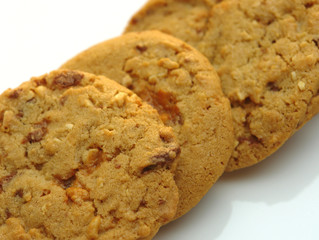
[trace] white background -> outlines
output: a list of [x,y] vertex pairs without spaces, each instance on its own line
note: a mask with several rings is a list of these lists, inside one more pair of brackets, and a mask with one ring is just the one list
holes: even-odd
[[[285,239],[294,240],[319,239],[319,116],[317,116],[296,134],[275,154],[256,166],[223,176],[220,180],[194,209],[185,216],[162,228],[155,240],[181,240],[205,239],[231,240],[235,239],[256,240],[281,240]],[[99,42],[121,34],[127,22],[134,12],[142,6],[146,0],[89,0],[85,1],[75,0],[56,0],[52,1],[38,0],[1,0],[0,5],[0,91],[18,86],[22,82],[27,80],[32,76],[38,76],[57,68],[64,62],[79,52]]]

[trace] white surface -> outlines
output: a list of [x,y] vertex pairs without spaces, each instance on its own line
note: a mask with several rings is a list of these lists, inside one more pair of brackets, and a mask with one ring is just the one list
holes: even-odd
[[[319,119],[318,115],[296,134],[275,154],[261,163],[254,167],[223,176],[220,180],[203,199],[200,204],[185,216],[162,228],[155,240],[191,240],[195,239],[204,240],[208,239],[229,240],[237,239],[254,240],[270,239],[275,240],[298,240],[319,239]],[[0,1],[0,91],[18,86],[22,82],[27,80],[32,76],[41,75],[59,67],[62,63],[76,54],[94,44],[121,34],[127,22],[134,12],[141,7],[146,0],[89,0],[85,1],[73,0],[57,0],[51,1],[37,0],[9,0],[11,1]]]

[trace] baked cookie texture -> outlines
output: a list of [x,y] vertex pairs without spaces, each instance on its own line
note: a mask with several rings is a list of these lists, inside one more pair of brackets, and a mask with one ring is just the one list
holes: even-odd
[[178,191],[173,176],[176,166],[175,160],[180,150],[171,128],[163,125],[156,110],[145,103],[131,91],[104,77],[80,72],[59,70],[43,76],[34,78],[15,89],[5,91],[0,98],[0,239],[151,239],[161,225],[169,221],[175,216],[178,200]]
[[189,43],[205,55],[216,69],[221,81],[222,87],[224,92],[231,102],[236,138],[236,148],[227,167],[227,172],[253,165],[264,159],[275,151],[298,129],[319,112],[319,96],[318,92],[319,84],[319,0],[227,0],[221,1],[151,0],[132,18],[125,32],[157,29],[175,36]]
[[181,41],[168,35],[155,31],[148,31],[141,33],[130,33],[101,43],[81,53],[63,65],[62,68],[81,70],[109,77],[131,89],[144,100],[157,109],[163,122],[174,129],[181,148],[175,179],[179,190],[180,200],[177,212],[176,218],[184,214],[197,204],[224,171],[234,147],[234,141],[232,121],[229,102],[222,92],[219,79],[215,71],[205,57],[193,48]]

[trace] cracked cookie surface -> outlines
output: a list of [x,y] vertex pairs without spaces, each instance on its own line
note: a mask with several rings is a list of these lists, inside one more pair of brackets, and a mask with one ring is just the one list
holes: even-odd
[[117,239],[151,239],[160,226],[171,220],[176,212],[178,200],[178,190],[174,180],[175,160],[180,150],[171,128],[164,126],[156,110],[145,103],[131,91],[104,77],[75,71],[65,71],[59,70],[43,76],[34,78],[15,89],[5,91],[0,97],[0,239],[7,239]]
[[225,97],[222,92],[219,79],[211,65],[203,55],[183,42],[168,35],[155,31],[150,31],[141,33],[131,33],[99,44],[85,51],[64,64],[62,68],[76,69],[103,75],[110,77],[125,86],[131,89],[144,100],[157,109],[165,125],[172,126],[181,147],[181,154],[179,158],[175,179],[179,190],[180,200],[176,217],[181,216],[197,204],[224,171],[234,146],[233,131],[229,101]]
[[126,31],[141,31],[155,29],[171,34],[189,43],[207,56],[219,75],[224,93],[231,100],[236,139],[236,147],[226,171],[231,171],[253,165],[264,159],[279,148],[295,131],[319,112],[319,50],[318,45],[319,27],[319,0],[229,0],[219,1],[197,0],[150,0],[132,19]]

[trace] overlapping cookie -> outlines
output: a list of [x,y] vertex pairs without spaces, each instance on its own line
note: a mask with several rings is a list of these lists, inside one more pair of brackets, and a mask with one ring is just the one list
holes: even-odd
[[319,0],[279,0],[273,1],[251,0],[229,0],[219,1],[197,0],[150,0],[132,19],[126,31],[139,31],[155,29],[171,34],[189,43],[206,55],[220,76],[223,90],[231,102],[236,136],[236,147],[226,170],[230,171],[253,165],[264,159],[276,150],[300,127],[319,111],[319,98],[318,94],[319,82]]
[[161,225],[167,223],[175,216],[178,200],[178,192],[173,176],[176,166],[175,160],[180,151],[174,137],[172,129],[163,125],[156,110],[145,103],[131,91],[104,77],[80,72],[59,70],[43,76],[32,79],[13,90],[7,90],[0,97],[0,239],[8,239],[120,239],[151,239]]
[[195,206],[221,175],[224,171],[234,147],[232,120],[229,102],[222,93],[219,78],[206,58],[197,51],[182,41],[157,31],[148,31],[141,33],[130,33],[99,44],[81,53],[63,65],[62,68],[80,70],[106,76],[117,81],[123,85],[131,89],[144,100],[157,109],[165,125],[173,127],[181,147],[181,154],[179,158],[175,179],[179,190],[180,200],[176,217],[181,216]]

